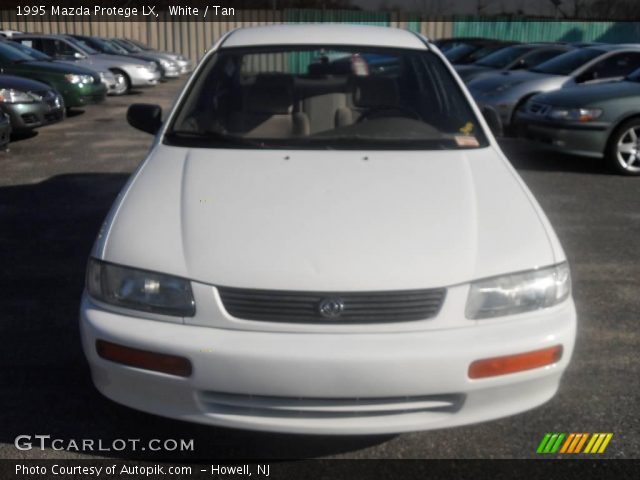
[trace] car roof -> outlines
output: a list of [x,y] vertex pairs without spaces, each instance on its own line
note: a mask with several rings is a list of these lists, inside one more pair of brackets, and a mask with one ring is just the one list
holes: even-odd
[[427,49],[426,45],[419,36],[409,31],[397,28],[360,25],[328,24],[303,24],[299,25],[278,25],[240,28],[231,32],[223,43],[222,48],[270,45],[337,45],[380,46],[396,48]]
[[581,48],[586,48],[598,50],[605,52],[613,51],[618,50],[640,50],[640,44],[598,44],[594,45],[589,45]]

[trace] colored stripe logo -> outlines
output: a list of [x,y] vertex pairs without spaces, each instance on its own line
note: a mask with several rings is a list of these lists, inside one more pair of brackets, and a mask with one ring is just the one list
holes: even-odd
[[546,433],[538,446],[536,453],[541,454],[577,454],[581,453],[588,454],[603,454],[613,436],[613,433]]

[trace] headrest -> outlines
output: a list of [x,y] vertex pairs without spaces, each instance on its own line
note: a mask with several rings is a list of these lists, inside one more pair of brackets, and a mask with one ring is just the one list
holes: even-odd
[[392,79],[387,77],[377,76],[356,76],[353,81],[353,102],[356,107],[368,108],[371,107],[397,105],[399,97],[396,82]]
[[283,114],[292,112],[294,100],[294,85],[292,76],[284,74],[262,74],[256,76],[255,82],[247,87],[247,93],[245,97],[245,111],[256,113]]

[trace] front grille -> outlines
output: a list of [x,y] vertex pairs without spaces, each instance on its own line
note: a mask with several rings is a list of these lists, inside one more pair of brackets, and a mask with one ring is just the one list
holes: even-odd
[[542,116],[546,115],[549,111],[551,107],[548,105],[543,104],[534,102],[532,102],[531,104],[530,102],[528,109],[529,113],[536,115]]
[[[445,299],[446,289],[442,288],[423,290],[379,292],[307,292],[242,289],[223,287],[217,288],[224,307],[229,314],[236,318],[252,320],[293,323],[334,323],[339,324],[399,322],[420,320],[436,317]],[[343,306],[341,313],[333,317],[325,317],[320,312],[320,305],[327,300],[339,300]]]
[[426,412],[455,413],[462,408],[465,397],[461,394],[374,398],[338,398],[284,397],[236,394],[202,391],[198,396],[201,404],[210,413],[269,417],[314,418],[370,417],[388,415],[395,415]]

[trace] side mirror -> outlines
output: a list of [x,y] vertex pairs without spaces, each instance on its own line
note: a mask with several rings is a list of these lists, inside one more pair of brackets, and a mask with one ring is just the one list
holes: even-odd
[[79,52],[75,52],[73,56],[76,59],[82,59],[86,58],[86,56]]
[[501,120],[498,114],[494,109],[486,108],[482,110],[483,116],[494,136],[499,137],[503,136],[503,129]]
[[159,105],[151,104],[133,104],[129,106],[127,113],[127,120],[130,125],[141,131],[155,135],[159,130],[162,125],[162,109]]

